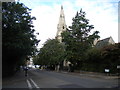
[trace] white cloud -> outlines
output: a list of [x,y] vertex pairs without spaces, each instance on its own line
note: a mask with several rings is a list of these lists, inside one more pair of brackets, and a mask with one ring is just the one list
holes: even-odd
[[40,45],[40,47],[42,43],[43,44],[46,40],[46,39],[50,38],[54,38],[56,34],[57,30],[57,26],[59,14],[59,11],[58,11],[60,7],[56,6],[56,5],[52,7],[51,6],[41,5],[43,6],[39,6],[34,9],[33,10],[31,14],[36,17],[36,21],[35,19],[34,24],[36,32],[39,32],[39,34],[38,38],[41,40]]
[[[118,17],[117,19],[118,15],[117,17],[118,13],[117,15],[117,7],[116,9],[114,8],[113,7],[113,3],[109,3],[110,1],[110,0],[109,1],[107,0],[98,0],[94,1],[88,0],[90,1],[86,0],[77,0],[76,5],[78,8],[79,6],[83,8],[83,12],[84,10],[87,14],[86,16],[90,21],[90,23],[94,25],[95,29],[96,30],[100,31],[100,33],[101,39],[111,36],[112,36],[116,43],[117,41],[118,43],[118,26],[117,21]],[[117,3],[116,4],[117,6]],[[112,2],[112,0],[111,1]]]
[[77,11],[74,9],[74,7],[73,3],[66,1],[61,4],[65,7],[64,8],[65,18],[67,26],[70,26],[72,21],[72,19],[75,15]]

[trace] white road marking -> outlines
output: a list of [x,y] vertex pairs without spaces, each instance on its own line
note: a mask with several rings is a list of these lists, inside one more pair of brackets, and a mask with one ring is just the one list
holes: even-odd
[[29,80],[27,79],[28,88],[31,89],[32,89],[32,85],[31,85]]
[[41,87],[37,87],[39,86],[30,78],[31,82],[33,83],[36,88],[40,88]]

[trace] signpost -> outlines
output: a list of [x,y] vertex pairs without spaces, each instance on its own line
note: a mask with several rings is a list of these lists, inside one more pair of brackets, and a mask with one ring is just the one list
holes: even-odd
[[110,70],[109,69],[105,69],[106,76],[107,75],[109,75]]
[[120,65],[117,65],[118,73],[118,88],[120,88]]
[[120,65],[119,66],[118,64],[117,69],[120,69]]
[[109,73],[109,69],[105,69],[105,72],[108,73]]

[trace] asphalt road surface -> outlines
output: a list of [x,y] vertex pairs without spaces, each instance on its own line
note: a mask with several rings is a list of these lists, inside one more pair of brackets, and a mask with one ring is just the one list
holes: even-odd
[[63,72],[59,72],[47,71],[41,70],[35,69],[37,70],[30,70],[28,71],[28,75],[26,78],[25,76],[23,71],[22,71],[17,75],[13,77],[9,78],[7,78],[3,79],[3,88],[26,88],[30,89],[35,88],[112,88],[117,87],[118,83],[118,80],[117,79],[103,78],[93,77],[77,74],[72,74]]

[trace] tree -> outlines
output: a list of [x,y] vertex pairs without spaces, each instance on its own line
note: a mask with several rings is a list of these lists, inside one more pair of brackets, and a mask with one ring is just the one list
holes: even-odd
[[75,65],[79,65],[81,64],[83,59],[84,59],[83,56],[86,51],[87,50],[93,46],[93,42],[95,38],[99,38],[98,33],[100,32],[96,31],[92,34],[90,35],[91,30],[94,29],[93,25],[89,25],[89,20],[85,18],[86,13],[82,11],[82,8],[79,13],[78,11],[75,16],[72,20],[73,20],[72,24],[73,25],[68,27],[70,28],[66,29],[68,30],[62,33],[62,39],[63,37],[62,41],[65,43],[66,47],[67,57],[66,55],[67,60],[71,62]]
[[34,59],[34,62],[38,62],[36,63],[43,65],[47,65],[51,66],[54,65],[54,66],[61,63],[64,59],[64,45],[63,44],[58,42],[58,40],[54,39],[49,39],[45,42],[44,46],[40,49],[39,54],[35,57],[39,57],[36,59]]
[[103,60],[102,63],[104,70],[105,68],[110,69],[110,73],[116,73],[117,71],[117,65],[120,65],[120,43],[116,43],[115,45],[110,45],[106,46],[101,49],[102,50],[102,54],[101,52]]
[[2,51],[3,63],[2,61],[3,71],[3,76],[6,75],[8,75],[14,72],[16,67],[17,67],[22,64],[27,57],[28,56],[33,55],[36,51],[37,50],[36,48],[37,44],[38,46],[39,40],[37,40],[35,34],[34,36],[34,31],[36,31],[32,28],[34,27],[32,21],[35,20],[35,17],[32,17],[30,14],[30,12],[31,10],[23,4],[18,2],[9,3],[11,2],[9,2],[5,3],[6,2],[2,3],[2,43],[3,41],[2,46],[3,50]]
[[103,61],[101,53],[102,52],[101,49],[99,49],[94,47],[89,49],[88,49],[85,54],[84,56],[84,60],[82,69],[86,71],[100,72],[103,72],[105,70],[101,69],[103,62],[102,64]]
[[94,47],[90,49],[89,48],[85,54],[85,58],[84,65],[82,68],[84,70],[99,72],[104,72],[105,69],[109,69],[110,71],[110,73],[117,73],[117,65],[120,65],[120,54],[119,56],[120,50],[120,43],[117,43],[113,45],[111,44],[112,45],[108,45],[104,47],[100,48],[96,48]]

